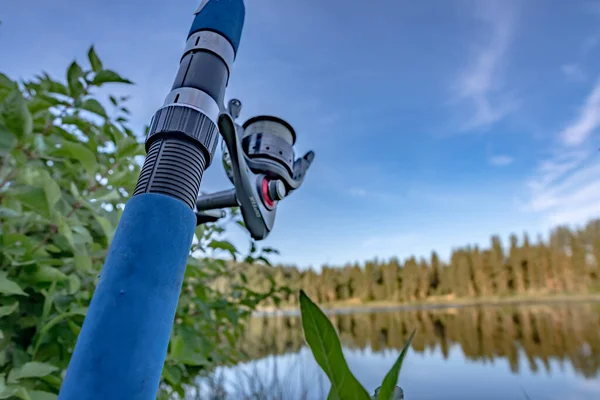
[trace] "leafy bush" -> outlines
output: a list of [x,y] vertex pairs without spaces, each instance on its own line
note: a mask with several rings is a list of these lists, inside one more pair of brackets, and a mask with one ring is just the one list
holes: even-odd
[[402,389],[396,386],[402,363],[407,352],[415,332],[413,331],[396,361],[385,377],[381,386],[375,392],[373,398],[354,376],[348,366],[343,354],[340,340],[335,329],[325,314],[320,309],[304,292],[300,291],[300,302],[302,322],[305,338],[317,362],[329,379],[331,384],[328,400],[344,400],[348,399],[365,400],[399,400],[403,399]]
[[[135,185],[144,153],[144,146],[140,139],[128,126],[127,98],[111,96],[103,103],[96,98],[98,89],[108,84],[132,84],[129,80],[106,68],[91,46],[88,53],[89,68],[71,62],[64,83],[44,73],[19,83],[0,73],[0,398],[43,400],[56,398],[99,275],[110,242],[124,205]],[[269,290],[259,293],[240,283],[230,287],[226,296],[212,284],[218,279],[238,277],[222,259],[190,257],[163,376],[160,398],[183,396],[186,388],[197,374],[210,371],[217,364],[233,362],[241,355],[233,350],[247,320],[261,300],[277,300],[279,291],[272,280]],[[229,243],[218,239],[223,230],[223,225],[214,224],[197,228],[197,242],[191,250],[195,254],[209,250],[225,250],[237,256],[237,250]],[[265,258],[253,245],[246,262]]]

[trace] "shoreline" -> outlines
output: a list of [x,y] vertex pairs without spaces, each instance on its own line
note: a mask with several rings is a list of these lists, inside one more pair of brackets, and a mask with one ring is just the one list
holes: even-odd
[[[331,303],[319,305],[325,313],[331,315],[353,313],[376,312],[401,311],[444,309],[452,309],[475,306],[486,306],[527,305],[558,303],[584,303],[596,302],[600,303],[600,294],[559,294],[557,295],[527,296],[472,298],[445,300],[440,298],[429,300],[410,303],[398,303],[389,301],[381,302],[355,303],[349,302]],[[277,308],[271,307],[255,311],[252,315],[257,317],[280,316],[300,316],[299,306],[293,307],[289,307]]]

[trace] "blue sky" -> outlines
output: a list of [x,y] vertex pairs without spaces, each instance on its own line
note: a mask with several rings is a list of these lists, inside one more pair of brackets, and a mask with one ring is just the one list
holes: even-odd
[[[600,118],[600,1],[501,0],[497,1],[442,0],[351,2],[339,0],[248,0],[244,32],[227,94],[244,102],[242,120],[257,114],[273,114],[287,119],[298,132],[297,153],[312,149],[317,157],[302,188],[280,205],[275,229],[263,244],[278,248],[282,255],[273,260],[305,266],[396,256],[427,255],[435,248],[446,258],[452,247],[474,243],[487,244],[490,235],[529,232],[534,236],[559,223],[581,223],[600,214],[600,158],[598,135]],[[0,70],[13,77],[28,77],[42,69],[60,77],[74,56],[83,63],[89,46],[94,44],[106,67],[112,68],[136,83],[134,87],[114,89],[132,95],[133,126],[140,130],[162,103],[173,82],[197,1],[32,0],[5,3],[0,11]],[[222,190],[230,185],[217,162],[206,172],[201,189],[205,191]],[[247,237],[234,226],[229,237],[243,247]]]

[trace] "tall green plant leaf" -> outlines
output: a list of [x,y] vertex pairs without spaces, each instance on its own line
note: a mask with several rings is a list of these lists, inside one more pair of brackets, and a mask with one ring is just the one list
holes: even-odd
[[416,330],[413,330],[408,340],[405,344],[398,358],[390,370],[386,375],[384,379],[377,397],[377,400],[393,400],[393,396],[399,375],[401,369],[402,363],[407,352],[410,347],[410,344],[415,334]]
[[317,362],[328,377],[331,383],[331,388],[328,399],[343,400],[370,400],[369,394],[353,375],[348,366],[343,354],[340,340],[335,329],[327,317],[313,301],[301,289],[300,294],[300,303],[302,322],[305,338]]

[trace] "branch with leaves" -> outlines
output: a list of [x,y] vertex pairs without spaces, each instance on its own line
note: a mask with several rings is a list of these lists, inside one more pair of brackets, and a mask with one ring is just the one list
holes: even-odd
[[[55,400],[113,235],[120,218],[122,205],[127,201],[140,173],[139,156],[144,156],[143,134],[137,134],[128,127],[128,96],[100,98],[96,92],[105,85],[132,84],[129,80],[106,68],[92,46],[88,52],[88,67],[74,61],[69,65],[62,81],[43,73],[29,80],[15,81],[0,72],[0,399]],[[218,280],[229,280],[232,275],[239,276],[229,262],[204,255],[205,250],[226,251],[235,257],[240,255],[236,248],[221,237],[225,228],[215,225],[207,225],[196,232],[200,254],[191,252],[163,376],[160,398],[165,399],[177,394],[182,395],[197,375],[210,373],[216,366],[239,361],[244,356],[236,349],[247,320],[262,302],[275,301],[281,288],[272,281],[272,285],[260,291],[250,288],[241,277],[231,291],[223,291],[213,285]],[[248,262],[269,262],[255,247],[249,256],[242,256]]]

